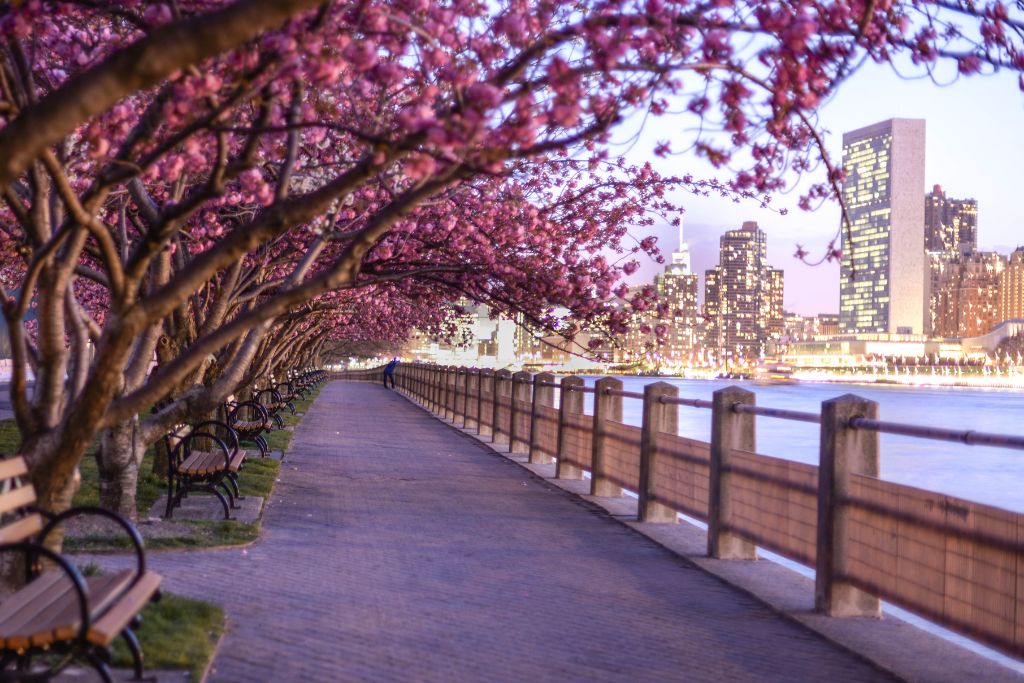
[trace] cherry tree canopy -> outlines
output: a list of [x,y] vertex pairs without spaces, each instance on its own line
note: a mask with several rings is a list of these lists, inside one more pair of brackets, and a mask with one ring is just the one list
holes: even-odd
[[[429,0],[318,2],[293,0],[68,2],[25,0],[0,7],[0,250],[3,254],[4,307],[14,352],[13,404],[44,504],[59,509],[68,499],[74,468],[97,429],[116,428],[170,393],[180,393],[151,426],[215,405],[240,385],[266,355],[266,338],[314,324],[333,330],[401,316],[406,305],[428,305],[462,294],[555,326],[551,307],[562,304],[586,321],[609,315],[601,302],[617,290],[620,273],[633,267],[628,244],[621,260],[608,259],[630,230],[677,210],[666,197],[677,186],[700,192],[710,188],[686,176],[668,178],[618,162],[609,131],[635,114],[676,116],[681,134],[650,151],[658,155],[686,149],[736,171],[726,191],[759,196],[783,187],[786,170],[825,169],[806,201],[832,196],[843,172],[822,155],[813,112],[865,60],[906,59],[927,72],[947,63],[960,75],[1002,68],[1024,71],[1020,11],[994,1],[914,0],[604,2]],[[151,375],[148,368],[161,339],[174,336],[175,353]],[[26,362],[37,374],[32,396],[27,389]],[[656,253],[651,240],[640,240],[637,250]]]

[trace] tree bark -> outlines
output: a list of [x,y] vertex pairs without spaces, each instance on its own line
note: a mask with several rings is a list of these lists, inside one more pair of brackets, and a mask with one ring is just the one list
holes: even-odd
[[119,513],[134,522],[138,520],[137,495],[139,471],[145,451],[145,444],[140,435],[138,417],[103,431],[101,439],[101,445],[96,457],[99,473],[99,498],[101,507]]

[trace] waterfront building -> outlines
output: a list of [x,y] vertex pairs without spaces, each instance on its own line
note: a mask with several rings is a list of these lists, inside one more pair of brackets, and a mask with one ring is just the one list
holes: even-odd
[[817,335],[828,337],[839,335],[839,314],[829,313],[820,313],[817,317],[818,321],[817,326]]
[[924,249],[924,179],[925,121],[911,119],[891,119],[843,134],[843,165],[846,172],[842,192],[851,225],[843,229],[840,293],[840,334],[876,333],[921,334],[924,330],[927,313],[926,302],[927,272]]
[[955,199],[947,197],[941,185],[935,185],[931,193],[925,195],[924,219],[925,223],[925,249],[930,252],[968,253],[977,250],[978,202],[974,199]]
[[720,239],[720,259],[717,267],[705,273],[705,318],[708,328],[706,343],[722,361],[756,358],[761,355],[769,338],[781,335],[784,328],[783,299],[784,277],[782,271],[769,267],[766,258],[766,236],[755,221],[746,221],[739,230],[727,231]]
[[999,317],[1001,321],[1024,319],[1024,247],[1018,247],[1015,251],[1010,254],[1006,268],[1000,275],[999,290]]
[[945,338],[977,337],[987,333],[1003,320],[1000,311],[1000,280],[1006,266],[1006,258],[998,253],[975,251],[958,256],[944,265],[944,274],[938,287],[932,294],[933,337]]
[[699,345],[700,319],[698,303],[698,276],[690,271],[690,258],[689,249],[684,237],[682,224],[679,226],[679,249],[672,254],[671,261],[657,278],[655,283],[659,305],[665,313],[657,318],[656,325],[664,325],[665,333],[661,340],[659,351],[662,360],[672,364],[681,364],[688,361]]

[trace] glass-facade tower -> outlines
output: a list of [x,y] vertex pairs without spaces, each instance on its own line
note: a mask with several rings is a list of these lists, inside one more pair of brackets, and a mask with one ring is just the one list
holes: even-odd
[[843,230],[840,293],[840,333],[922,334],[925,330],[928,269],[924,249],[924,170],[925,124],[923,120],[890,119],[843,135],[843,165],[846,172],[842,192],[851,227]]

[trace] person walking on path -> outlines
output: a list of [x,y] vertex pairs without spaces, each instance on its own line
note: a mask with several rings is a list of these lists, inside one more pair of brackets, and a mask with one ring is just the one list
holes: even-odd
[[394,373],[399,361],[397,357],[396,357],[387,364],[384,370],[383,381],[385,388],[388,388],[389,379],[390,381],[390,387],[393,388],[395,387]]

